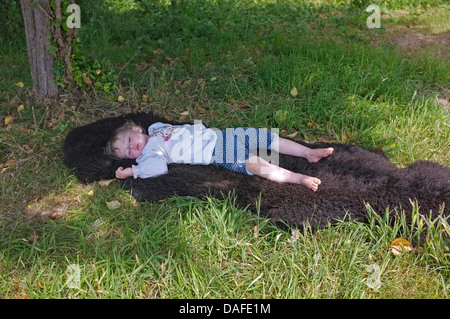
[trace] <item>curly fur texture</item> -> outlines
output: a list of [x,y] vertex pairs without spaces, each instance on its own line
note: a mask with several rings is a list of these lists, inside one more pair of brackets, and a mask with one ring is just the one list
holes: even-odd
[[[406,213],[411,212],[411,201],[417,201],[422,214],[428,215],[431,210],[434,217],[450,200],[450,169],[439,164],[426,161],[418,161],[404,168],[399,168],[392,164],[383,153],[352,145],[329,143],[305,144],[312,148],[332,146],[335,150],[333,155],[313,164],[304,159],[280,155],[280,166],[296,172],[317,177],[323,181],[319,189],[316,193],[299,185],[272,182],[263,178],[235,173],[213,165],[201,166],[170,164],[168,174],[148,179],[130,179],[120,182],[139,200],[155,201],[170,197],[174,195],[200,197],[207,195],[221,197],[231,192],[236,193],[236,204],[241,207],[249,207],[252,211],[272,220],[300,227],[306,223],[314,227],[320,226],[350,217],[354,220],[364,221],[367,215],[366,202],[378,213],[384,213],[387,207],[395,217],[401,207]],[[165,120],[148,113],[137,113],[124,116],[104,119],[88,125],[77,128],[68,134],[64,145],[65,163],[84,184],[97,180],[114,178],[116,168],[120,166],[130,166],[134,160],[116,160],[105,155],[103,150],[113,131],[127,121],[131,120],[145,128],[156,122]],[[445,215],[450,214],[447,206],[444,210]]]

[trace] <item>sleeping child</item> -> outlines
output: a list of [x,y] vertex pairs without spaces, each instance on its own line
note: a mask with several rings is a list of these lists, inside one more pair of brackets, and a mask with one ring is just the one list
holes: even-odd
[[287,170],[277,165],[276,158],[271,157],[271,161],[264,159],[264,156],[252,154],[250,150],[265,150],[304,158],[313,163],[332,154],[334,148],[324,148],[312,149],[290,140],[283,138],[270,130],[247,127],[234,128],[221,131],[213,128],[207,128],[200,122],[194,122],[194,124],[174,125],[158,122],[151,125],[146,133],[143,128],[131,122],[128,122],[116,130],[107,145],[105,150],[107,154],[119,159],[135,159],[137,164],[127,168],[119,167],[116,171],[116,178],[123,179],[131,177],[138,178],[148,178],[157,176],[168,172],[168,164],[175,163],[197,165],[206,165],[213,164],[243,174],[260,176],[276,182],[283,182],[300,184],[316,192],[321,183],[320,179]]

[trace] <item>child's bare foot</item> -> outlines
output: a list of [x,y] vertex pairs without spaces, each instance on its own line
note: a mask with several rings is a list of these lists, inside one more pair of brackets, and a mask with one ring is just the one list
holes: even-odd
[[304,175],[301,175],[299,179],[299,184],[300,184],[307,187],[315,192],[317,191],[320,184],[321,184],[321,180],[317,178]]
[[321,159],[330,155],[334,152],[334,149],[330,147],[331,148],[327,148],[311,149],[309,150],[307,156],[306,154],[306,158],[309,162],[314,163],[318,162]]

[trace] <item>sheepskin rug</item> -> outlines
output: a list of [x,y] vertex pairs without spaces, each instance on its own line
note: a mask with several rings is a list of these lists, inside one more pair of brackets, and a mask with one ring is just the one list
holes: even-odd
[[[307,224],[314,228],[348,218],[364,222],[368,214],[366,204],[370,205],[377,214],[384,214],[387,208],[392,216],[397,216],[404,209],[408,221],[412,206],[411,202],[417,201],[421,214],[437,216],[443,209],[444,215],[449,214],[450,193],[450,169],[439,164],[427,161],[418,161],[404,168],[396,167],[383,153],[352,145],[330,143],[304,144],[312,148],[325,147],[332,147],[336,150],[332,155],[313,164],[304,159],[290,156],[280,155],[280,166],[293,171],[320,178],[322,182],[317,193],[299,185],[273,182],[259,177],[240,174],[212,165],[207,166],[170,164],[168,174],[148,179],[128,179],[120,182],[136,199],[144,201],[156,201],[176,195],[197,197],[210,196],[222,198],[230,193],[235,193],[237,206],[248,208],[253,212],[277,222],[298,227]],[[81,182],[88,183],[98,180],[114,178],[116,169],[120,166],[130,166],[134,160],[116,160],[105,155],[103,150],[113,131],[129,120],[145,128],[156,122],[167,122],[151,113],[134,113],[128,115],[104,119],[75,129],[67,135],[64,146],[65,163],[74,173]]]

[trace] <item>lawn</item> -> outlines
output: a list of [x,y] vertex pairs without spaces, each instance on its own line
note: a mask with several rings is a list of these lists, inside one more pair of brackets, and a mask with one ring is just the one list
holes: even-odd
[[[396,165],[404,166],[422,158],[450,166],[450,68],[448,47],[450,6],[444,0],[416,1],[371,1],[381,6],[381,28],[370,29],[366,26],[368,1],[333,0],[299,1],[241,0],[219,1],[208,0],[176,1],[125,0],[77,1],[81,9],[79,66],[100,84],[94,89],[81,80],[82,87],[64,90],[59,102],[52,106],[36,101],[33,96],[20,11],[16,0],[0,5],[7,13],[0,42],[0,298],[387,298],[448,298],[450,286],[450,226],[446,218],[420,221],[418,207],[407,208],[404,213],[416,215],[415,224],[406,226],[402,220],[394,222],[383,212],[367,211],[370,223],[346,221],[320,229],[282,229],[259,217],[258,212],[234,206],[234,193],[223,199],[174,197],[157,203],[137,202],[117,184],[81,184],[63,162],[62,146],[66,135],[72,129],[105,117],[139,111],[152,111],[171,121],[202,120],[205,125],[222,128],[241,126],[280,128],[281,135],[308,141],[328,141],[355,144],[385,152]],[[391,242],[398,237],[414,242],[414,251],[395,256],[390,249]],[[426,240],[416,243],[419,232]]]

